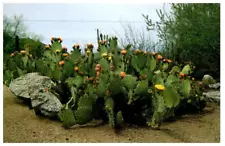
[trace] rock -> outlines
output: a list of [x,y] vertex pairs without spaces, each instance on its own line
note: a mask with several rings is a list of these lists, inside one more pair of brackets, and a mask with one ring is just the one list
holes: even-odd
[[[36,87],[41,87],[51,88],[54,84],[50,78],[45,76],[40,76],[39,73],[29,73],[16,79],[11,82],[9,86],[9,89],[17,96],[25,98],[30,98],[29,92],[30,93],[38,89]],[[34,89],[33,86],[35,86],[35,87]]]
[[52,118],[56,116],[61,109],[62,105],[60,101],[57,97],[57,96],[52,93],[48,90],[46,89],[50,89],[54,86],[54,82],[48,77],[39,75],[38,73],[29,73],[25,75],[18,78],[14,80],[10,83],[9,88],[15,95],[26,99],[30,99],[31,101],[31,105],[34,109],[37,115],[38,114],[40,113],[48,117]]
[[208,85],[211,84],[215,84],[216,82],[213,78],[212,76],[208,75],[204,75],[203,79],[202,80],[203,83]]
[[220,88],[220,83],[214,83],[216,84],[211,84],[210,83],[209,88],[213,89],[217,89]]
[[220,103],[220,91],[207,91],[209,92],[204,92],[203,94],[206,99],[206,101],[218,103]]
[[46,91],[41,88],[39,90],[35,90],[35,92],[31,93],[30,92],[31,104],[33,108],[34,106],[35,112],[39,112],[44,115],[52,118],[57,117],[58,112],[61,110],[62,106],[62,105],[59,99],[52,93],[48,91]]

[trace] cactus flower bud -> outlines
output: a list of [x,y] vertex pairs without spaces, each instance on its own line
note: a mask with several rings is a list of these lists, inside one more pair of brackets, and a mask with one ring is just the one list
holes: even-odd
[[64,61],[63,60],[59,62],[59,66],[60,66],[64,65]]
[[107,53],[102,53],[101,55],[102,57],[106,57],[107,55]]
[[21,50],[20,52],[21,54],[25,54],[27,52],[25,50]]
[[68,53],[63,53],[63,56],[66,57],[68,56]]
[[46,45],[45,48],[45,49],[49,49],[50,47],[50,45]]
[[57,49],[56,52],[57,53],[59,53],[61,51]]

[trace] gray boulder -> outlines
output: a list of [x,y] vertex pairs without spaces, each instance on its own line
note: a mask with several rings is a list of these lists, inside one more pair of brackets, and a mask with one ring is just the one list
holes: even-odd
[[204,76],[202,80],[203,83],[207,85],[211,84],[215,84],[216,82],[213,78],[212,76],[208,75],[204,75]]
[[35,112],[38,112],[44,115],[52,118],[57,116],[58,112],[61,110],[62,106],[62,105],[60,101],[54,94],[49,91],[47,91],[43,88],[36,88],[38,89],[33,92],[34,93],[30,93],[31,104],[33,108],[34,106]]
[[215,103],[220,103],[220,91],[218,91],[214,90],[216,91],[212,91],[204,92],[203,94],[207,101]]
[[210,83],[209,88],[213,89],[217,89],[220,88],[220,83],[214,83],[216,84],[211,84]]
[[39,75],[38,73],[29,73],[25,75],[18,78],[14,80],[10,83],[9,88],[15,95],[22,98],[29,99],[31,100],[31,105],[34,109],[36,113],[40,113],[48,117],[55,117],[60,110],[62,106],[61,102],[60,101],[57,97],[55,93],[54,95],[50,90],[44,90],[46,89],[50,89],[56,84],[48,77]]
[[25,75],[18,78],[17,78],[10,83],[9,88],[15,95],[24,98],[30,98],[30,96],[29,94],[35,91],[38,87],[42,88],[41,87],[51,88],[54,84],[50,78],[48,77],[39,75],[39,73],[29,73]]

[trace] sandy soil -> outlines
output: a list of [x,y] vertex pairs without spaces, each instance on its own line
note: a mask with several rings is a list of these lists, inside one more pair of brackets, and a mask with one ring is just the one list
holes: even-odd
[[141,142],[150,143],[166,142],[169,143],[184,143],[188,142],[203,143],[220,143],[220,110],[219,106],[213,105],[207,106],[204,113],[196,115],[186,115],[174,122],[163,123],[160,130],[153,130],[149,128],[130,127],[126,127],[120,134],[115,134],[113,130],[107,125],[103,125],[95,127],[84,127],[82,128],[78,127],[67,130],[64,129],[59,122],[53,121],[46,118],[36,116],[33,110],[31,110],[26,106],[20,103],[15,100],[16,98],[4,84],[4,99],[3,134],[4,138],[3,139],[4,143],[12,143],[27,142],[38,143],[43,142],[47,143],[60,142],[64,143],[65,142],[97,142],[101,143],[108,142],[122,142],[127,143],[136,142],[143,143]]

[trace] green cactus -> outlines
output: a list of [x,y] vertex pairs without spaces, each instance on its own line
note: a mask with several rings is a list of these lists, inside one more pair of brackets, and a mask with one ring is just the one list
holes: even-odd
[[[202,90],[197,84],[190,80],[187,75],[193,72],[191,65],[187,65],[181,68],[165,61],[157,59],[155,55],[138,50],[131,51],[131,45],[128,44],[124,49],[128,52],[122,54],[121,50],[118,46],[116,37],[108,38],[108,35],[99,34],[99,30],[97,30],[97,35],[99,43],[98,52],[93,53],[93,45],[88,44],[85,50],[85,55],[82,55],[80,46],[74,44],[73,51],[66,56],[67,50],[62,48],[61,43],[61,39],[55,38],[51,39],[52,45],[45,47],[41,58],[35,59],[28,54],[22,53],[16,53],[7,58],[7,63],[4,62],[4,83],[8,85],[11,80],[28,72],[36,71],[46,76],[51,77],[65,94],[61,95],[67,100],[62,102],[66,104],[59,113],[59,117],[62,122],[64,127],[68,128],[75,124],[85,124],[91,121],[97,115],[108,122],[112,128],[118,128],[126,121],[142,120],[148,125],[154,128],[158,129],[162,121],[175,115],[182,108],[191,105],[199,110],[204,107],[202,94]],[[185,74],[184,78],[179,76],[181,72]],[[102,67],[96,69],[97,63]],[[25,53],[29,53],[28,49]]]
[[119,111],[116,116],[116,124],[118,127],[122,127],[124,123],[124,119],[123,116],[122,111]]
[[177,107],[180,101],[180,97],[178,93],[172,88],[170,87],[166,87],[166,88],[163,92],[163,97],[165,104],[166,107],[170,108]]
[[183,96],[187,98],[189,97],[191,89],[191,82],[188,80],[184,80],[180,87],[180,91]]
[[110,127],[115,128],[115,121],[114,110],[113,112],[114,108],[114,100],[112,98],[108,97],[105,101],[105,108],[108,116],[109,122]]
[[78,107],[76,111],[75,110],[75,115],[76,123],[81,125],[85,124],[89,122],[93,119],[93,109],[94,101],[92,97],[90,97],[86,94],[80,98],[78,103]]
[[63,127],[67,129],[76,124],[75,117],[72,109],[70,108],[66,108],[64,106],[58,114],[58,116],[63,123]]

